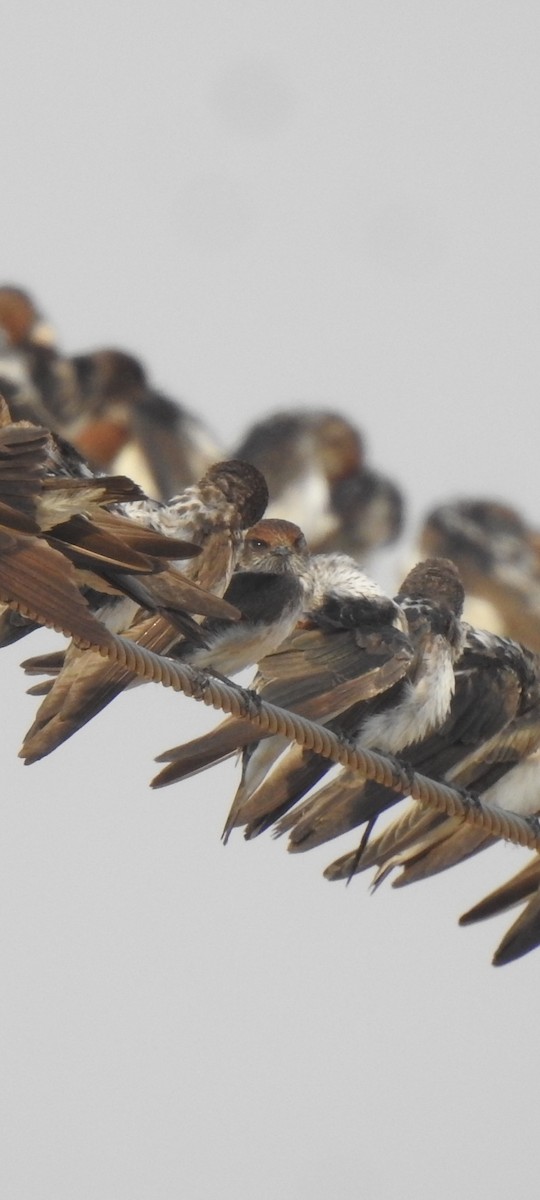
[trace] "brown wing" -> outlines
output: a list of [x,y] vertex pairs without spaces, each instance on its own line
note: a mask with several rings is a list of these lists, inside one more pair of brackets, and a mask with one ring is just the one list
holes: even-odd
[[141,553],[155,557],[162,557],[172,560],[195,557],[201,553],[201,548],[190,541],[184,539],[167,536],[134,521],[129,518],[104,509],[94,520],[100,528],[116,536],[125,544]]
[[[381,644],[375,641],[372,656],[360,652],[359,642],[361,635],[356,631],[329,633],[314,629],[295,631],[277,651],[261,660],[255,686],[262,699],[315,720],[328,721],[356,703],[370,699],[404,677],[413,653],[404,637],[396,631],[395,654],[387,645],[387,661],[383,660]],[[212,732],[160,755],[156,761],[171,763],[152,780],[152,787],[161,787],[188,777],[230,756],[237,751],[261,739],[260,732],[249,722],[229,719]],[[367,669],[361,673],[362,663]]]
[[493,957],[493,964],[497,966],[505,965],[528,953],[540,945],[540,891],[537,891],[533,896],[522,913],[508,931],[497,948]]
[[[126,688],[136,678],[130,671],[104,659],[97,652],[90,650],[82,651],[72,645],[67,652],[64,665],[41,705],[35,719],[24,740],[20,755],[28,763],[34,762],[50,753],[81,728]],[[126,636],[156,653],[162,653],[178,634],[163,618],[146,618],[131,629]]]
[[106,629],[91,613],[77,586],[75,573],[62,555],[37,538],[20,535],[0,528],[0,599],[3,603],[12,604],[22,613],[41,624],[45,624],[89,643],[96,642],[105,645],[110,641]]
[[509,909],[518,904],[528,901],[526,907],[505,935],[495,953],[493,961],[495,965],[504,965],[526,954],[540,944],[540,857],[536,854],[521,871],[460,917],[459,925],[468,925],[498,914]]
[[45,469],[48,432],[40,427],[24,424],[10,424],[0,427],[0,502],[4,511],[11,509],[35,521],[37,500],[41,489],[41,480]]
[[355,828],[363,822],[362,809],[362,800],[365,788],[362,778],[356,773],[343,769],[339,775],[293,810],[281,818],[276,827],[276,834],[289,833],[289,852],[304,852]]
[[[250,838],[262,832],[281,817],[276,833],[281,833],[289,820],[294,825],[297,816],[304,806],[296,804],[313,787],[320,781],[333,765],[328,759],[291,743],[282,753],[276,753],[273,760],[268,762],[264,778],[250,789],[244,786],[241,805],[239,801],[240,790],[235,802],[236,815],[235,824],[246,824],[245,837]],[[359,702],[331,721],[322,720],[332,731],[345,739],[354,738],[366,702]],[[356,791],[362,786],[362,779],[356,774]],[[291,808],[289,816],[285,816]]]
[[[413,657],[411,645],[397,630],[390,628],[375,633],[356,629],[329,633],[317,630],[294,634],[290,640],[293,647],[291,658],[300,677],[279,679],[278,703],[322,724],[331,723],[335,731],[351,737],[357,732],[366,704],[385,693],[404,678]],[[255,786],[245,773],[233,804],[226,828],[241,824],[247,825],[246,836],[250,837],[260,832],[300,799],[328,769],[329,763],[321,757],[292,746],[282,753],[281,744],[276,741],[273,762],[267,757],[267,775],[261,782],[257,773]],[[271,685],[260,689],[261,697],[275,700]],[[267,669],[270,656],[260,664],[261,672]],[[302,662],[307,663],[309,673],[302,673]],[[286,658],[277,651],[275,659]]]

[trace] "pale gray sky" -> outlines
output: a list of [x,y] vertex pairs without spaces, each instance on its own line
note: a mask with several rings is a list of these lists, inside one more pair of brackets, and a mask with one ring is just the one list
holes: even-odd
[[[156,383],[194,406],[229,444],[251,419],[294,401],[337,405],[365,429],[373,461],[406,488],[413,522],[430,504],[459,494],[500,495],[538,523],[539,85],[540,20],[536,3],[295,1],[163,2],[3,2],[2,8],[2,179],[0,198],[2,277],[33,289],[70,352],[113,343],[142,355]],[[288,859],[283,844],[218,840],[237,776],[232,765],[157,794],[148,789],[155,754],[216,720],[181,698],[149,686],[124,697],[47,761],[25,769],[15,755],[35,709],[16,664],[52,640],[40,634],[2,654],[3,802],[0,877],[0,990],[1,1194],[20,1200],[325,1200],[329,1196],[382,1200],[524,1195],[536,1168],[536,996],[540,978],[540,953],[498,972],[488,962],[507,920],[458,931],[457,915],[526,860],[523,852],[504,846],[428,884],[370,897],[363,878],[346,890],[321,879],[334,850]]]

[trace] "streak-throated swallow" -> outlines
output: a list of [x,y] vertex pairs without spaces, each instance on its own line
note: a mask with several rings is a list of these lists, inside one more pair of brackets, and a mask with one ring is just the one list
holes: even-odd
[[142,486],[149,496],[165,501],[198,481],[211,465],[222,458],[221,449],[202,421],[187,409],[153,387],[141,362],[134,357],[118,349],[107,348],[75,356],[69,360],[74,372],[79,396],[79,410],[76,419],[64,432],[95,468],[127,474]]
[[392,541],[398,536],[402,523],[402,501],[398,489],[383,476],[367,467],[361,434],[349,420],[336,412],[306,409],[277,412],[257,423],[247,432],[235,453],[255,463],[264,473],[268,483],[270,496],[268,515],[295,519],[304,530],[312,552],[343,551],[362,561],[371,551]]
[[[311,586],[306,601],[306,610],[299,626],[275,653],[260,661],[254,688],[263,699],[322,722],[328,722],[352,706],[370,701],[397,683],[405,674],[412,657],[412,648],[402,629],[403,618],[398,607],[360,569],[351,558],[337,554],[315,556],[311,561]],[[226,837],[234,825],[266,820],[282,809],[282,798],[271,789],[258,804],[258,789],[290,745],[279,734],[265,739],[246,721],[228,720],[212,733],[167,753],[160,758],[171,763],[154,781],[156,786],[184,777],[228,756],[240,748],[244,749],[243,778],[226,826]],[[304,760],[320,771],[327,768],[325,761],[312,754]],[[300,771],[305,766],[300,750]]]
[[315,411],[307,409],[275,413],[254,425],[245,435],[234,453],[258,466],[265,476],[269,489],[269,516],[296,520],[303,530],[310,546],[314,551],[320,541],[327,540],[338,527],[339,520],[332,510],[331,487],[361,469],[363,458],[363,446],[360,434],[346,418],[332,411]]
[[[77,570],[55,544],[55,521],[61,522],[67,512],[76,513],[78,507],[98,506],[110,498],[109,484],[116,499],[120,481],[103,480],[89,484],[88,480],[57,479],[51,469],[51,437],[48,430],[23,422],[13,423],[7,406],[0,396],[0,602],[3,607],[0,622],[3,643],[14,640],[37,622],[48,624],[89,642],[101,639],[104,632],[99,622],[95,620],[81,591]],[[119,495],[133,493],[131,482],[124,479]],[[10,619],[13,615],[17,619],[10,634]]]
[[77,409],[77,391],[74,373],[68,361],[59,351],[53,329],[41,316],[35,302],[29,293],[17,286],[3,285],[0,289],[0,391],[8,402],[14,420],[26,419],[61,432],[62,422]]
[[0,389],[10,404],[14,419],[27,419],[50,428],[75,445],[94,469],[129,476],[149,495],[164,501],[198,480],[211,464],[223,458],[221,447],[200,418],[153,386],[142,363],[134,356],[114,347],[68,356],[59,351],[52,328],[42,319],[32,296],[17,286],[4,286],[0,288]]
[[404,504],[401,492],[388,478],[364,465],[359,470],[332,484],[330,488],[330,508],[335,518],[333,527],[327,536],[317,540],[313,548],[318,552],[341,550],[363,563],[374,552],[396,541],[403,529],[404,513]]
[[[243,544],[244,532],[261,518],[267,499],[266,484],[259,471],[248,463],[230,461],[213,465],[197,485],[193,485],[168,505],[145,501],[124,505],[124,512],[131,519],[166,536],[187,538],[200,548],[200,554],[186,563],[182,562],[182,572],[190,582],[220,598],[228,587]],[[35,721],[25,739],[20,755],[28,762],[34,761],[58,746],[89,720],[135,680],[133,673],[91,651],[82,651],[73,645],[67,650],[65,664],[39,709]],[[167,615],[149,612],[135,603],[130,607],[124,602],[122,606],[106,604],[99,610],[100,620],[127,635],[137,643],[157,653],[166,654],[178,639],[178,631]]]
[[[403,615],[411,648],[411,658],[403,678],[393,689],[380,696],[376,704],[343,714],[333,728],[344,734],[361,749],[372,749],[384,754],[409,756],[409,749],[439,727],[447,714],[454,690],[454,665],[461,653],[463,636],[460,614],[463,602],[463,589],[454,565],[444,560],[436,559],[417,564],[406,578],[395,600]],[[329,783],[281,819],[275,833],[290,832],[289,850],[306,850],[374,818],[378,808],[373,809],[371,798],[374,785],[361,780],[356,772],[343,768]],[[396,800],[395,794],[379,787],[377,800],[381,808]],[[288,756],[293,757],[297,751],[293,747]]]
[[[232,610],[213,595],[209,595],[168,565],[173,558],[189,558],[200,553],[199,547],[184,539],[170,539],[152,529],[146,529],[121,513],[121,503],[135,500],[142,493],[132,481],[122,476],[95,476],[73,448],[45,429],[25,421],[13,422],[6,404],[0,400],[0,519],[5,529],[20,529],[21,522],[26,522],[26,532],[42,537],[50,547],[60,551],[78,569],[75,578],[94,611],[101,607],[105,596],[129,597],[136,607],[143,603],[150,609],[171,612],[178,627],[196,633],[189,612],[212,616],[233,616]],[[34,625],[9,609],[0,614],[0,644],[5,645],[29,632]],[[38,613],[43,580],[27,576],[25,594],[27,605]],[[15,587],[14,557],[0,566],[4,581]],[[21,546],[16,560],[21,564]]]
[[[418,771],[432,778],[475,793],[488,803],[530,815],[532,804],[537,804],[536,751],[540,741],[540,677],[536,655],[516,643],[469,627],[463,652],[456,668],[456,688],[447,718],[438,731],[407,753],[408,762]],[[401,865],[403,872],[395,881],[395,886],[400,886],[450,867],[492,842],[488,835],[456,819],[446,817],[411,802],[384,831],[367,846],[355,869],[362,870],[374,865],[378,868],[377,882],[393,869]],[[354,854],[344,856],[326,870],[327,877],[333,879],[349,877]],[[368,785],[372,811],[378,803],[388,807],[377,785]]]
[[[169,656],[200,669],[211,669],[213,673],[227,676],[234,675],[257,662],[258,658],[273,651],[293,629],[303,609],[307,568],[308,548],[299,527],[289,522],[274,520],[262,520],[248,531],[236,569],[223,599],[240,613],[238,622],[223,618],[206,618],[199,627],[201,636],[199,641],[183,639],[170,648]],[[29,674],[46,673],[57,677],[62,668],[64,655],[55,653],[28,660],[23,666]],[[50,683],[31,689],[32,694],[46,694],[52,687]]]
[[227,676],[235,675],[275,650],[293,630],[302,612],[309,579],[309,552],[304,536],[298,526],[288,521],[263,519],[247,531],[235,571],[225,594],[225,599],[241,612],[238,622],[206,618],[200,628],[205,642],[201,647],[184,640],[171,648],[171,656],[194,666]]
[[498,501],[466,499],[438,506],[426,518],[420,537],[420,543],[426,553],[444,553],[458,565],[468,597],[466,615],[475,625],[483,625],[502,635],[523,643],[540,652],[540,550],[538,536],[514,509]]

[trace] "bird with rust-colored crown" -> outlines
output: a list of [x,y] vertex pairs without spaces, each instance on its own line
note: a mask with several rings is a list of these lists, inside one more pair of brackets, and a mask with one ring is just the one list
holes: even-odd
[[[285,521],[263,519],[247,531],[244,543],[236,568],[224,597],[225,602],[238,611],[239,619],[235,621],[222,617],[206,617],[199,627],[200,639],[182,639],[169,648],[168,657],[220,675],[233,676],[275,649],[293,629],[302,611],[309,574],[307,545],[298,526]],[[22,664],[28,674],[47,674],[57,677],[64,664],[64,653],[31,658]],[[51,690],[52,681],[31,689],[33,694],[46,694]]]
[[170,650],[172,657],[197,667],[232,677],[274,651],[293,630],[302,612],[309,583],[309,551],[301,530],[294,523],[276,519],[263,519],[247,531],[235,571],[224,598],[242,613],[237,622],[206,618],[201,627],[205,645],[199,646],[184,640]]

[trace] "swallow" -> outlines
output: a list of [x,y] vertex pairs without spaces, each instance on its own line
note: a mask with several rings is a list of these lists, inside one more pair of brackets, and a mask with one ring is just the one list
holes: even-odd
[[230,620],[206,618],[200,626],[205,643],[201,647],[184,640],[172,647],[169,653],[173,658],[226,677],[233,676],[256,663],[259,659],[273,652],[293,630],[303,610],[305,593],[309,580],[309,552],[303,533],[295,524],[282,520],[263,520],[247,531],[237,564],[224,598],[241,612],[240,619],[232,624]]
[[[60,551],[43,536],[42,525],[50,525],[50,494],[57,489],[56,480],[44,499],[44,490],[51,481],[45,477],[48,461],[47,448],[50,436],[47,430],[23,423],[14,424],[4,399],[0,398],[0,604],[5,608],[0,619],[4,623],[14,608],[23,630],[25,625],[46,624],[61,631],[68,631],[81,640],[103,644],[106,632],[100,622],[92,614],[79,586],[76,570]],[[94,500],[99,489],[101,500],[107,500],[107,481],[103,481],[98,490],[94,485]],[[89,502],[85,491],[84,503]]]
[[[351,706],[371,701],[392,687],[406,674],[413,652],[402,630],[402,616],[397,605],[344,554],[315,555],[311,561],[311,581],[305,613],[297,628],[275,653],[260,660],[254,688],[261,698],[326,724]],[[244,754],[242,781],[225,827],[225,839],[234,825],[273,820],[276,807],[281,811],[283,801],[270,784],[262,796],[259,789],[290,743],[280,736],[264,738],[246,721],[228,720],[214,732],[163,755],[160,760],[170,763],[153,781],[155,787],[187,776],[243,748]],[[306,765],[317,773],[328,769],[328,763],[318,756],[299,752],[299,768],[302,773]]]
[[61,431],[61,425],[66,416],[75,411],[77,403],[75,378],[68,362],[58,349],[54,330],[42,317],[34,300],[29,293],[16,286],[4,285],[0,287],[0,391],[8,401],[14,419],[24,419]]
[[[455,691],[448,715],[440,729],[406,754],[409,764],[422,774],[476,794],[489,804],[531,815],[531,803],[537,805],[536,752],[540,742],[540,674],[536,655],[518,644],[489,633],[468,628],[464,650],[457,665]],[[461,821],[436,814],[411,801],[403,813],[364,849],[360,858],[357,852],[343,856],[324,872],[329,879],[349,878],[351,872],[377,866],[377,884],[397,865],[405,869],[393,884],[398,887],[447,868],[492,843],[489,837]],[[362,815],[366,820],[389,805],[377,785],[370,785]]]
[[540,651],[540,559],[538,537],[515,510],[505,504],[490,500],[463,500],[439,506],[427,516],[420,537],[420,543],[426,553],[445,553],[459,568],[468,596],[467,616],[475,624],[485,623],[492,631],[526,644],[536,651]]
[[[125,515],[165,536],[177,537],[181,534],[200,548],[200,554],[182,565],[182,575],[204,592],[221,599],[227,589],[242,548],[245,531],[261,519],[267,500],[266,484],[260,472],[250,464],[230,461],[213,465],[199,482],[167,505],[151,501],[138,501],[124,505]],[[20,754],[28,763],[49,753],[84,725],[136,679],[132,672],[102,658],[98,653],[72,645],[68,648],[64,667],[50,688],[24,741]],[[166,654],[178,640],[178,630],[171,622],[169,613],[151,612],[135,604],[129,609],[124,601],[123,606],[106,604],[99,609],[100,620],[155,653]],[[239,614],[237,609],[224,603],[226,613]]]
[[0,389],[10,404],[14,418],[27,419],[50,428],[74,445],[95,470],[128,475],[149,495],[165,501],[199,479],[211,464],[223,458],[221,448],[202,420],[186,408],[153,387],[141,362],[121,349],[109,348],[68,356],[60,353],[52,327],[42,318],[33,297],[21,288],[7,285],[0,288]]
[[91,353],[75,355],[68,361],[74,373],[79,399],[79,410],[75,420],[63,429],[64,436],[72,441],[94,468],[127,474],[142,486],[147,495],[165,501],[197,482],[211,465],[222,458],[221,448],[200,419],[151,385],[144,368],[138,359],[118,349],[106,348]]
[[[165,610],[180,629],[193,633],[198,629],[187,614],[200,608],[201,613],[212,616],[233,616],[231,608],[169,568],[171,557],[189,558],[200,553],[199,547],[184,539],[170,539],[129,520],[119,512],[123,503],[136,500],[141,494],[139,487],[123,476],[94,476],[75,450],[47,430],[25,421],[13,422],[7,405],[0,399],[0,518],[6,528],[18,528],[23,517],[30,523],[28,529],[59,551],[76,567],[79,586],[95,611],[103,601],[103,594],[124,597],[155,610]],[[0,645],[8,644],[35,628],[35,624],[7,608],[0,616]],[[39,612],[40,580],[33,580],[33,608]],[[9,565],[11,585],[15,581]],[[118,511],[105,511],[110,505]]]
[[505,965],[527,954],[540,945],[540,856],[536,853],[522,870],[461,916],[459,924],[463,926],[469,925],[504,912],[516,905],[525,904],[525,908],[504,936],[493,957],[493,964],[497,966]]
[[[239,621],[222,618],[205,618],[200,627],[201,638],[199,642],[184,639],[172,646],[168,653],[174,659],[222,676],[233,676],[256,663],[258,659],[273,651],[290,634],[302,612],[304,600],[309,552],[301,530],[293,523],[275,520],[262,520],[247,532],[236,568],[223,599],[239,612]],[[56,652],[31,659],[22,665],[28,674],[45,673],[56,678],[63,666],[64,654]],[[32,695],[47,694],[53,684],[49,681],[30,690]]]
[[[19,625],[18,634],[25,631],[25,624],[35,627],[32,621],[25,622],[24,611],[38,613],[49,620],[55,612],[44,608],[47,595],[47,579],[37,571],[33,576],[29,569],[32,561],[45,572],[48,563],[55,580],[60,569],[60,557],[47,552],[53,548],[54,539],[50,537],[48,545],[38,543],[44,532],[50,531],[68,515],[135,492],[134,486],[128,480],[77,480],[56,478],[54,472],[54,453],[56,449],[48,430],[23,422],[14,423],[5,401],[0,397],[0,524],[2,531],[3,554],[0,563],[0,590],[4,604],[19,603],[21,612],[15,614],[8,608],[3,611],[0,622],[8,633],[2,642],[14,640],[9,634],[9,617],[16,617]],[[69,571],[69,578],[74,583],[76,576],[74,571]]]
[[[474,794],[491,807],[505,809],[526,818],[537,817],[540,807],[539,796],[540,774],[540,714],[537,703],[536,710],[514,720],[499,736],[491,739],[489,750],[482,748],[473,756],[476,761],[476,780]],[[422,820],[412,806],[404,815],[402,829],[407,821],[409,828],[401,838],[401,844],[392,855],[388,849],[380,855],[381,861],[374,881],[377,886],[394,868],[402,867],[402,873],[394,879],[393,887],[402,887],[450,868],[494,844],[496,839],[456,818],[433,820],[433,815]],[[449,774],[449,783],[459,788],[463,772],[459,766]],[[481,774],[478,762],[485,758],[484,769]],[[533,748],[523,753],[523,743]]]
[[375,551],[391,544],[398,539],[404,528],[404,504],[403,497],[398,487],[383,475],[365,466],[330,485],[330,507],[336,519],[334,527],[328,536],[317,539],[313,545],[314,552],[325,552],[333,549],[343,551],[363,563]]
[[399,491],[388,479],[366,466],[363,440],[360,433],[343,415],[334,412],[308,410],[275,413],[253,426],[247,433],[235,453],[258,465],[267,479],[270,495],[269,516],[287,516],[299,521],[314,554],[339,550],[362,561],[372,551],[395,540],[401,531],[403,520],[403,501]]
[[331,508],[331,487],[361,469],[364,453],[361,435],[346,418],[332,411],[299,410],[290,412],[278,412],[256,424],[248,431],[235,451],[235,455],[253,463],[264,473],[269,489],[268,517],[293,519],[300,525],[312,550],[323,540],[327,540],[338,528],[338,518]]
[[[379,698],[378,706],[346,713],[346,726],[341,717],[337,727],[360,749],[371,749],[390,756],[400,755],[409,761],[410,749],[440,728],[449,710],[455,687],[454,667],[462,652],[464,633],[461,617],[464,594],[457,570],[448,560],[433,559],[417,564],[406,577],[395,600],[403,615],[412,651],[408,670],[398,685]],[[343,768],[327,785],[281,819],[276,828],[276,835],[290,833],[289,849],[294,852],[307,850],[364,822],[373,823],[380,811],[397,800],[396,793],[370,782],[361,783],[356,772]],[[296,754],[296,748],[291,748],[289,758]]]
[[2,334],[3,349],[10,346],[15,347],[36,344],[53,344],[56,338],[53,331],[42,318],[34,299],[30,294],[18,286],[5,284],[0,286],[0,328]]

